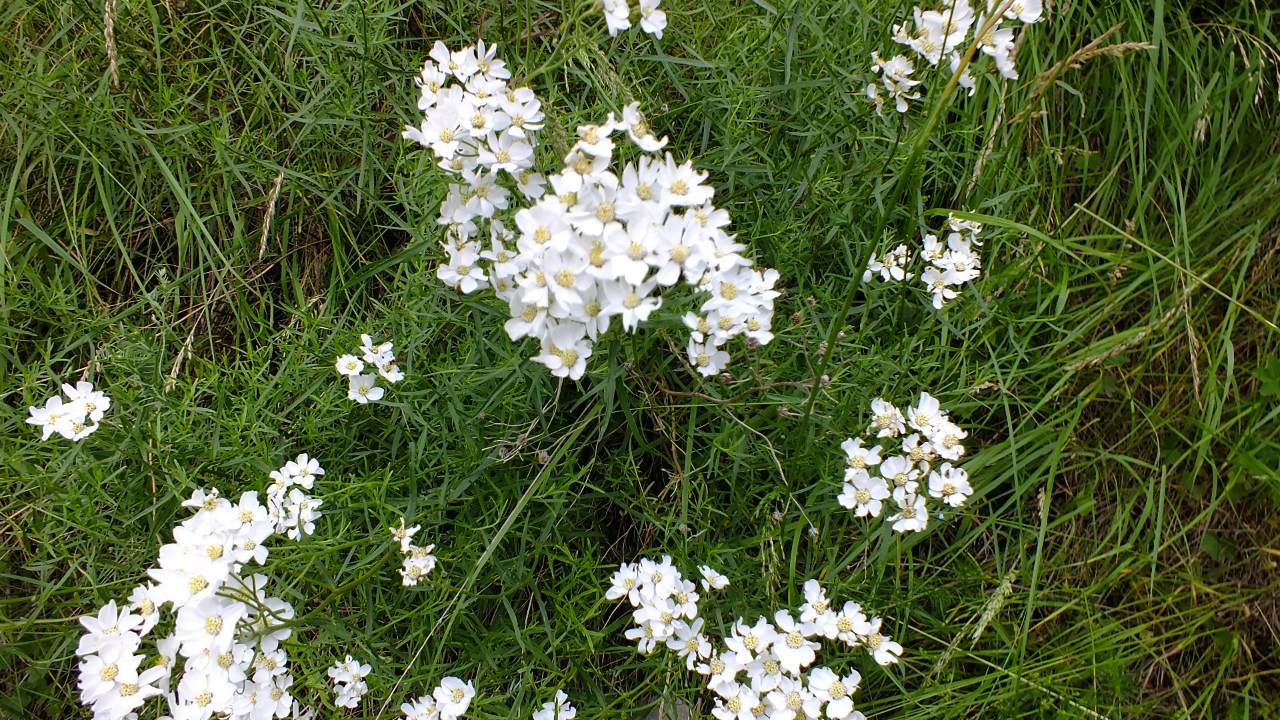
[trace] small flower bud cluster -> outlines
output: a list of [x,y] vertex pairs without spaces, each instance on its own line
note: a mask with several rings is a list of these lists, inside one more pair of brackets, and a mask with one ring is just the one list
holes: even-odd
[[[152,582],[136,587],[122,610],[113,599],[95,615],[79,618],[85,632],[76,651],[81,658],[79,685],[82,703],[93,707],[95,720],[116,720],[129,717],[150,698],[162,696],[168,701],[168,715],[175,720],[206,720],[216,713],[234,720],[310,717],[310,712],[296,705],[288,690],[294,680],[282,642],[292,635],[287,623],[295,614],[292,604],[266,594],[267,576],[242,574],[247,563],[263,563],[268,555],[264,542],[281,531],[280,519],[258,501],[258,492],[244,492],[235,505],[212,491],[196,490],[184,506],[197,508],[195,514],[173,529],[174,542],[160,547],[157,566],[147,570]],[[140,654],[142,640],[163,622],[169,633],[155,642],[155,656]],[[165,604],[170,605],[171,620],[161,617]],[[181,672],[174,689],[173,677],[181,662]],[[304,461],[313,476],[319,467]],[[299,519],[294,528],[308,523]]]
[[285,534],[289,539],[297,539],[302,535],[311,535],[314,531],[314,521],[322,515],[318,510],[324,501],[307,495],[303,490],[312,490],[316,477],[326,473],[317,460],[303,453],[294,460],[286,462],[284,466],[270,473],[271,483],[267,490],[267,506],[269,517],[274,522],[274,532]]
[[403,556],[403,564],[400,572],[404,586],[416,586],[419,581],[427,576],[435,567],[438,559],[431,553],[436,548],[434,544],[423,547],[416,546],[412,542],[413,536],[421,529],[421,525],[406,527],[404,518],[400,518],[398,527],[389,528],[390,533],[398,542]]
[[973,491],[966,471],[957,466],[966,451],[961,441],[968,433],[950,421],[936,399],[924,391],[915,406],[908,409],[905,415],[895,406],[879,397],[872,402],[873,421],[864,433],[899,443],[898,454],[888,455],[884,443],[865,448],[863,438],[850,438],[840,445],[847,455],[843,490],[837,501],[860,517],[879,517],[889,497],[897,506],[897,513],[887,518],[896,532],[924,531],[930,514],[925,498],[932,497],[954,508],[962,507]]
[[557,689],[553,700],[543,703],[540,710],[536,711],[532,714],[532,720],[572,720],[576,719],[577,710],[568,700],[568,696],[563,690]]
[[727,637],[712,639],[702,633],[703,620],[697,616],[697,593],[665,556],[660,563],[643,558],[638,564],[623,564],[614,576],[605,597],[614,600],[627,599],[636,609],[633,616],[638,626],[625,634],[629,639],[638,639],[641,654],[651,653],[660,641],[684,659],[687,668],[704,676],[707,688],[715,694],[712,714],[719,720],[794,720],[798,718],[841,720],[863,720],[863,714],[855,710],[851,697],[860,685],[861,675],[854,670],[842,675],[826,667],[813,667],[823,639],[840,641],[849,647],[863,647],[881,665],[896,663],[903,647],[880,633],[881,618],[868,618],[858,603],[848,602],[836,610],[818,580],[808,580],[804,586],[805,602],[799,609],[799,617],[786,610],[778,610],[771,621],[761,616],[752,625],[739,617]]
[[449,676],[444,678],[431,694],[401,705],[402,712],[407,720],[458,720],[463,717],[476,693],[473,682]]
[[[960,219],[953,214],[948,217],[949,232],[944,243],[934,234],[925,234],[919,254],[920,259],[929,264],[918,277],[932,295],[932,303],[935,309],[942,309],[946,302],[958,296],[958,287],[981,276],[981,258],[974,248],[982,245],[978,236],[983,226],[979,223]],[[913,252],[905,245],[900,245],[879,258],[870,259],[862,277],[864,284],[878,274],[883,281],[905,281],[917,276],[908,269],[913,260]]]
[[47,399],[43,408],[29,407],[30,416],[26,422],[42,429],[42,441],[47,440],[55,432],[68,440],[79,441],[97,430],[106,410],[110,409],[111,399],[101,391],[96,391],[91,383],[80,381],[76,385],[62,384],[61,388],[67,397],[66,401],[56,395]]
[[[348,398],[360,404],[379,401],[385,395],[385,390],[377,384],[379,375],[389,383],[394,384],[404,379],[404,375],[398,366],[393,351],[393,343],[389,341],[375,346],[370,335],[362,333],[359,358],[354,354],[339,355],[335,363],[335,368],[340,375],[348,376],[349,381]],[[378,372],[364,374],[365,366],[372,366]]]
[[335,694],[334,702],[336,706],[346,708],[355,708],[359,705],[360,699],[369,691],[364,679],[372,669],[368,663],[362,664],[348,654],[342,662],[338,662],[327,671]]
[[[992,58],[998,73],[1006,79],[1018,79],[1014,59],[1016,44],[1013,28],[1000,26],[1006,21],[1016,20],[1028,25],[1042,20],[1043,11],[1042,0],[987,0],[986,11],[977,15],[968,0],[944,0],[938,10],[922,10],[918,6],[913,9],[914,30],[909,30],[905,22],[894,27],[894,42],[908,47],[932,66],[937,66],[944,57],[948,59],[952,72],[961,71],[958,83],[972,94],[976,91],[976,80],[969,65],[962,68],[964,47],[972,29],[979,51]],[[912,101],[921,96],[916,87],[920,82],[909,78],[915,69],[911,59],[901,53],[885,61],[873,51],[872,71],[881,78],[867,86],[867,95],[881,115],[886,98],[893,100],[898,112],[905,112]]]
[[[643,31],[661,39],[667,24],[667,18],[665,12],[659,8],[661,0],[637,0],[635,12],[639,19],[639,25]],[[632,27],[633,12],[627,0],[600,0],[610,36],[616,36],[618,32]]]

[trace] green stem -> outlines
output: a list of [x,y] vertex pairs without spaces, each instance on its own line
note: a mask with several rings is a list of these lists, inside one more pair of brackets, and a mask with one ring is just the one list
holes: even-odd
[[[903,184],[902,179],[911,180],[933,131],[946,110],[963,74],[972,62],[980,44],[980,40],[995,24],[1014,0],[1005,0],[978,30],[956,69],[926,117],[926,121],[914,142],[909,155],[900,173],[895,176],[892,188],[879,214],[873,231],[869,237],[873,239],[869,246],[874,254],[880,236],[887,225],[892,212],[898,205],[903,189],[912,184]],[[839,332],[862,283],[858,272],[859,266],[853,269],[854,281],[850,282],[839,309],[833,318],[827,334],[825,348],[816,369],[810,393],[803,412],[806,421],[810,421],[815,403]],[[865,257],[862,262],[864,267],[871,257]]]

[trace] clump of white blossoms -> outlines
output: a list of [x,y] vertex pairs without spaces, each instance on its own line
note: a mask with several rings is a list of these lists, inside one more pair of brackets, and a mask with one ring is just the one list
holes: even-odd
[[[947,301],[957,297],[961,286],[981,276],[981,258],[975,249],[983,244],[978,237],[984,227],[980,223],[964,220],[952,215],[948,218],[948,231],[944,242],[936,234],[928,233],[924,235],[918,256],[927,265],[919,275],[920,280],[931,294],[933,307],[941,310]],[[883,281],[903,281],[916,277],[916,273],[909,270],[915,253],[905,245],[900,245],[884,255],[870,260],[862,278],[864,284],[878,274]]]
[[846,456],[843,490],[837,501],[860,517],[880,517],[891,500],[897,510],[887,517],[895,532],[924,531],[929,519],[928,499],[932,498],[954,508],[962,507],[973,492],[966,470],[957,466],[966,452],[962,441],[968,434],[948,418],[947,413],[929,393],[922,392],[916,405],[903,412],[887,401],[877,398],[871,404],[873,419],[865,434],[874,434],[877,444],[871,446],[861,437],[847,439],[841,446]]
[[[348,354],[339,356],[335,363],[335,368],[340,375],[347,376],[349,381],[348,398],[360,404],[379,401],[385,395],[385,389],[377,384],[379,377],[392,384],[396,383],[404,379],[404,374],[399,368],[393,352],[393,343],[389,341],[374,345],[371,335],[361,334],[361,346],[356,350],[360,355]],[[376,370],[376,373],[364,373],[367,368]]]
[[[682,283],[709,296],[696,311],[684,315],[691,332],[687,349],[690,362],[706,377],[721,372],[731,359],[724,344],[740,334],[756,345],[770,342],[776,270],[757,271],[742,253],[746,248],[725,231],[729,214],[711,204],[714,190],[689,162],[677,163],[671,155],[654,156],[668,141],[657,138],[639,111],[638,102],[627,106],[620,121],[611,113],[603,124],[581,126],[560,172],[545,178],[533,172],[532,138],[525,132],[542,125],[536,99],[528,89],[509,90],[500,79],[483,80],[488,96],[473,98],[459,88],[448,101],[442,99],[452,76],[428,62],[432,83],[421,82],[427,119],[421,129],[407,128],[404,135],[432,148],[446,171],[462,176],[466,185],[451,185],[437,222],[447,227],[449,261],[436,271],[442,281],[464,294],[491,287],[496,296],[508,304],[511,318],[504,326],[511,339],[537,338],[542,351],[533,358],[559,377],[581,379],[595,342],[617,317],[624,331],[633,332],[663,304],[662,292]],[[463,140],[442,147],[428,131],[438,114],[470,113],[470,124],[461,128]],[[624,133],[644,154],[615,173],[610,169],[617,133]],[[516,154],[500,155],[493,147],[517,125],[529,142]],[[537,203],[518,209],[501,179]],[[462,105],[466,111],[440,109],[445,101]],[[495,97],[524,104],[509,107]],[[469,127],[490,127],[485,136]]]
[[101,391],[96,391],[91,383],[80,381],[74,385],[62,384],[61,388],[67,399],[54,395],[46,400],[43,407],[29,407],[30,416],[26,422],[42,428],[42,441],[47,439],[55,432],[68,440],[79,441],[96,431],[111,403],[110,398]]
[[322,514],[318,510],[324,501],[313,497],[302,491],[312,491],[316,477],[326,473],[317,460],[303,453],[294,460],[286,462],[284,466],[270,473],[271,483],[267,490],[267,512],[275,527],[275,532],[284,534],[290,539],[297,539],[302,535],[311,535],[314,531],[314,523]]
[[404,558],[400,572],[404,586],[415,586],[433,570],[438,562],[432,552],[436,548],[434,544],[423,547],[412,544],[413,537],[421,528],[420,524],[406,527],[404,518],[401,518],[398,526],[394,526],[388,529],[392,535],[398,542]]
[[346,708],[354,708],[358,706],[361,698],[368,692],[368,687],[364,680],[371,670],[371,666],[366,663],[362,664],[348,654],[342,662],[336,662],[334,666],[328,669],[327,674],[333,687],[335,697],[334,702],[336,706]]
[[[502,222],[494,222],[495,214],[510,208],[512,188],[526,198],[539,198],[545,191],[546,178],[533,171],[536,132],[544,126],[540,101],[530,88],[509,86],[510,73],[503,60],[496,58],[497,46],[473,45],[454,51],[437,41],[416,82],[420,89],[418,107],[425,115],[419,127],[406,126],[403,136],[432,150],[443,170],[455,178],[440,209],[439,224],[446,226],[450,241],[443,244],[450,260],[438,268],[438,277],[447,284],[467,293],[489,286],[490,278],[480,266],[482,258],[500,264],[509,262],[509,252],[501,243],[509,234]],[[492,235],[492,250],[483,246],[479,223],[489,224],[488,233]]]
[[[967,0],[945,0],[937,10],[923,10],[918,6],[913,9],[914,30],[905,23],[894,26],[894,41],[907,47],[931,66],[937,66],[945,57],[953,73],[960,72],[958,83],[972,94],[977,90],[971,64],[964,64],[966,42],[973,30],[972,42],[982,54],[991,57],[999,74],[1006,79],[1018,79],[1014,56],[1017,44],[1013,27],[1003,26],[1006,21],[1019,21],[1025,25],[1041,21],[1043,14],[1042,0],[988,0],[982,13],[977,13]],[[891,99],[898,113],[906,112],[911,102],[920,98],[920,81],[912,78],[916,68],[913,60],[904,53],[885,60],[876,52],[872,52],[872,72],[879,77],[867,86],[866,94],[881,115],[886,101]]]
[[430,695],[422,696],[413,701],[401,705],[402,712],[407,720],[458,720],[464,715],[476,693],[473,682],[450,676],[444,678]]
[[[304,455],[272,475],[274,481],[266,507],[258,501],[258,492],[244,492],[234,504],[213,491],[196,490],[184,506],[197,508],[195,514],[174,528],[174,542],[161,546],[157,566],[147,570],[152,582],[134,588],[123,609],[113,599],[95,615],[79,618],[86,631],[79,640],[81,702],[93,708],[95,720],[118,720],[129,717],[151,697],[164,697],[171,720],[206,720],[216,714],[235,720],[268,720],[287,717],[310,718],[312,712],[297,705],[288,691],[294,680],[282,642],[292,635],[287,622],[295,615],[292,604],[266,593],[268,578],[261,574],[245,575],[248,563],[262,564],[269,554],[265,542],[278,533],[310,533],[320,501],[303,495],[295,485],[310,488],[315,475],[324,472]],[[142,640],[159,627],[167,632],[155,642],[154,654],[141,654]],[[283,481],[288,494],[274,494],[284,472],[291,473]]]
[[600,7],[603,11],[610,36],[616,36],[618,32],[632,27],[632,17],[637,17],[639,25],[643,31],[661,39],[667,24],[666,12],[658,8],[661,0],[637,0],[633,9],[627,0],[600,0]]
[[698,613],[696,585],[684,579],[667,556],[658,563],[645,558],[636,564],[624,563],[613,577],[605,597],[612,600],[626,599],[634,608],[635,627],[625,635],[638,641],[638,651],[648,655],[662,643],[684,660],[687,668],[704,676],[707,688],[715,694],[713,714],[718,720],[816,720],[824,716],[832,720],[863,720],[864,716],[853,708],[852,696],[860,685],[861,675],[852,669],[843,675],[827,667],[814,667],[823,639],[837,641],[849,647],[863,647],[881,665],[896,663],[903,647],[880,632],[882,621],[876,617],[868,618],[858,603],[846,602],[840,608],[830,601],[818,580],[808,580],[804,586],[805,601],[796,615],[787,610],[778,610],[771,620],[761,616],[752,624],[739,617],[725,638],[709,636],[703,632],[704,622]]

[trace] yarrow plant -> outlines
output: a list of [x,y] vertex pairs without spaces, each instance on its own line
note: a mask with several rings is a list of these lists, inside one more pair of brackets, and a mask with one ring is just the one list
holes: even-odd
[[667,18],[665,12],[659,8],[661,0],[637,0],[633,11],[627,0],[600,0],[600,9],[603,11],[610,36],[615,36],[621,31],[631,27],[633,17],[638,18],[638,23],[643,31],[661,39],[667,24]]
[[[1013,27],[1001,27],[1007,21],[1018,21],[1026,25],[1040,21],[1043,16],[1042,0],[988,0],[982,13],[977,13],[967,0],[944,1],[939,9],[923,10],[918,6],[913,9],[914,29],[909,29],[906,22],[893,28],[893,41],[907,47],[931,66],[937,66],[945,57],[953,73],[960,73],[956,81],[972,95],[976,92],[976,80],[962,50],[973,31],[973,39],[981,53],[992,58],[998,73],[1006,79],[1018,79],[1014,56],[1017,44]],[[892,101],[898,113],[906,113],[912,101],[920,99],[920,81],[913,77],[916,68],[913,60],[905,54],[898,54],[886,60],[873,51],[871,70],[878,78],[867,86],[866,94],[881,115],[887,99]]]
[[[348,377],[348,398],[360,404],[380,401],[386,390],[377,384],[379,376],[392,385],[404,379],[404,375],[398,366],[393,352],[393,343],[389,341],[375,345],[370,335],[362,334],[359,358],[354,354],[339,355],[334,365],[339,374]],[[364,373],[366,367],[374,369],[376,373]]]
[[[268,578],[263,574],[244,575],[248,563],[262,564],[269,554],[265,544],[273,535],[286,533],[292,538],[311,533],[320,501],[301,493],[300,487],[311,488],[315,476],[324,472],[315,461],[304,455],[271,474],[273,481],[265,507],[255,491],[245,492],[234,505],[214,491],[196,490],[183,506],[196,508],[196,513],[173,529],[174,542],[161,546],[157,566],[147,570],[152,582],[134,588],[122,610],[113,599],[95,615],[79,618],[86,632],[79,640],[81,703],[92,706],[95,720],[119,720],[130,716],[150,698],[164,696],[171,720],[206,720],[216,714],[235,720],[269,720],[273,718],[310,718],[313,714],[297,705],[288,691],[294,680],[282,642],[292,635],[288,622],[295,614],[291,604],[266,593]],[[166,634],[156,641],[153,657],[139,653],[143,639],[160,627]],[[181,673],[174,688],[173,677],[181,662]],[[161,615],[167,604],[169,618]]]
[[[981,276],[981,257],[974,248],[982,245],[979,235],[984,227],[979,223],[961,219],[952,214],[948,219],[948,231],[944,242],[936,234],[928,233],[924,235],[918,257],[927,265],[919,275],[920,280],[931,294],[933,307],[941,310],[948,300],[956,298],[962,285]],[[917,275],[910,267],[917,253],[903,243],[882,256],[870,260],[862,278],[864,284],[877,275],[885,282],[912,280]]]
[[398,541],[401,551],[404,556],[402,567],[399,571],[402,577],[402,584],[407,587],[414,586],[434,569],[437,563],[437,558],[431,553],[436,548],[434,544],[423,547],[416,546],[412,542],[413,537],[421,528],[420,524],[406,527],[404,518],[401,518],[398,526],[392,526],[389,530],[394,539]]
[[67,384],[60,385],[67,400],[55,395],[47,399],[42,407],[29,407],[30,416],[26,422],[42,429],[42,440],[47,440],[55,432],[68,440],[79,441],[96,431],[105,413],[111,407],[111,400],[104,392],[94,390],[92,383],[80,381],[74,386]]
[[368,692],[368,687],[364,680],[371,670],[371,666],[366,663],[362,664],[348,654],[343,661],[335,663],[327,672],[335,694],[334,702],[336,706],[350,709],[358,706],[361,698]]
[[929,515],[928,498],[938,500],[953,508],[962,507],[973,492],[966,470],[957,466],[966,452],[962,441],[968,433],[951,421],[936,399],[924,391],[916,404],[904,413],[886,400],[876,398],[871,405],[873,420],[864,433],[884,442],[868,447],[862,437],[846,439],[841,446],[846,455],[843,489],[837,501],[860,517],[880,517],[890,498],[898,511],[887,518],[896,532],[923,531],[927,526]]
[[[652,156],[668,142],[657,138],[634,103],[625,107],[621,121],[611,113],[602,125],[582,125],[560,171],[546,179],[554,192],[544,193],[542,177],[531,172],[532,155],[522,152],[518,163],[498,168],[492,147],[501,137],[490,133],[486,145],[440,147],[426,128],[437,126],[442,101],[438,98],[427,103],[423,129],[407,128],[404,135],[432,148],[447,171],[461,174],[467,185],[451,185],[438,222],[447,227],[449,262],[438,269],[439,278],[463,294],[491,287],[496,296],[508,304],[511,317],[504,326],[512,341],[531,336],[539,341],[542,351],[533,358],[559,377],[581,379],[596,342],[617,316],[624,331],[633,332],[663,304],[662,292],[681,283],[711,297],[683,318],[691,330],[687,351],[690,362],[704,377],[720,373],[731,360],[723,345],[742,334],[753,344],[769,343],[777,272],[756,270],[742,252],[747,249],[726,232],[729,215],[710,203],[715,192],[689,162],[677,163],[669,152],[660,158]],[[610,169],[617,133],[624,133],[645,155],[625,164],[617,175]],[[538,201],[509,215],[511,194],[496,182],[500,170],[511,176],[526,198]],[[486,100],[454,95],[481,127],[490,124],[479,110]],[[508,110],[493,110],[493,127],[514,123]],[[485,250],[478,239],[480,223],[487,225],[490,248]],[[439,78],[430,61],[424,74]],[[496,85],[490,99],[503,91]]]
[[406,720],[459,720],[466,712],[476,693],[473,681],[464,681],[456,677],[449,676],[444,678],[430,695],[422,696],[413,701],[401,705],[401,710]]
[[605,598],[616,600],[626,599],[633,607],[635,625],[625,636],[638,641],[638,652],[648,655],[663,643],[685,661],[686,668],[704,676],[706,687],[715,694],[712,714],[719,720],[793,720],[804,717],[814,720],[824,716],[832,720],[861,720],[865,717],[853,707],[852,696],[859,687],[862,675],[853,669],[843,674],[823,666],[813,667],[824,640],[838,641],[849,647],[862,647],[881,665],[896,663],[903,647],[881,633],[882,619],[866,616],[859,604],[847,601],[838,610],[817,580],[807,580],[804,586],[805,601],[796,614],[780,608],[770,620],[760,616],[753,624],[740,617],[723,639],[704,633],[696,589],[672,564],[669,556],[658,562],[643,558],[637,564],[624,563],[613,577]]

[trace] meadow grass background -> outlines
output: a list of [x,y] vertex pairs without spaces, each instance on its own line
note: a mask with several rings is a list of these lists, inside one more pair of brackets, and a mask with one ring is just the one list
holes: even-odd
[[[562,686],[588,719],[643,716],[663,694],[707,706],[697,678],[661,653],[644,660],[622,636],[629,614],[602,597],[616,563],[669,552],[687,572],[706,562],[730,576],[732,588],[702,605],[711,625],[797,603],[802,581],[821,576],[838,599],[859,599],[908,650],[887,672],[860,654],[822,657],[864,673],[859,708],[872,717],[1276,717],[1280,712],[1278,273],[1280,16],[1253,4],[1061,0],[1021,40],[1019,82],[980,81],[978,95],[952,104],[924,149],[919,184],[895,183],[925,108],[881,121],[862,97],[871,50],[890,50],[890,25],[910,13],[909,2],[670,0],[667,37],[607,36],[602,19],[547,2],[475,2],[126,0],[118,5],[119,88],[110,84],[99,5],[77,0],[10,0],[0,7],[0,598],[0,717],[88,717],[76,702],[75,619],[136,586],[196,486],[232,494],[265,487],[267,472],[302,451],[322,459],[325,515],[304,543],[275,543],[269,565],[276,591],[299,609],[294,694],[334,718],[323,670],[348,652],[374,664],[360,716],[385,717],[448,674],[477,679],[476,718],[525,717]],[[733,385],[694,378],[680,357],[683,332],[673,319],[594,358],[582,383],[557,383],[499,328],[506,310],[483,297],[460,297],[434,279],[443,177],[398,131],[417,116],[412,76],[436,38],[456,47],[484,36],[540,94],[549,117],[543,145],[562,153],[574,126],[638,99],[677,155],[706,170],[757,261],[782,271],[774,343],[735,362]],[[873,396],[906,403],[927,389],[972,433],[968,468],[978,492],[965,511],[908,538],[860,522],[837,505],[843,439],[864,427]],[[989,215],[984,277],[940,314],[914,289],[876,284],[858,292],[848,318],[833,317],[867,256],[941,224],[933,209]],[[40,442],[25,409],[84,376],[114,398],[107,423],[84,443]],[[331,364],[364,332],[393,337],[407,377],[381,405],[353,406]],[[437,543],[442,568],[422,587],[402,589],[387,528],[402,515],[424,525],[419,541]],[[823,342],[834,324],[843,329],[811,416],[803,413]],[[1102,45],[1150,43],[1067,60],[1119,23]],[[278,176],[281,186],[266,236],[262,224]]]

